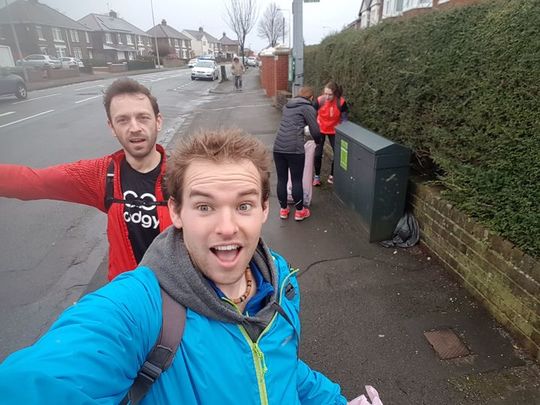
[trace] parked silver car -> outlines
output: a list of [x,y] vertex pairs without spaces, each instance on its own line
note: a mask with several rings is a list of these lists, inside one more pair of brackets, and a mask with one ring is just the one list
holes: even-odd
[[79,59],[74,57],[61,57],[59,58],[60,60],[63,68],[75,68],[80,67],[78,68],[84,67],[84,66],[83,62]]
[[219,67],[214,61],[210,60],[204,60],[200,59],[197,63],[192,69],[191,74],[191,80],[200,79],[206,79],[215,80],[219,78]]
[[62,68],[62,62],[57,58],[49,55],[39,54],[31,54],[22,59],[17,61],[17,65],[26,67],[43,68],[51,68],[58,69]]

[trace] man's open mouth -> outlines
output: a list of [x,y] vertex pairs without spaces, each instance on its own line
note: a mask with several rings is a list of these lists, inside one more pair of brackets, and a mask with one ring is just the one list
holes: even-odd
[[209,249],[217,256],[219,260],[225,262],[229,262],[235,260],[239,253],[242,248],[239,244],[233,244],[227,245],[216,246]]

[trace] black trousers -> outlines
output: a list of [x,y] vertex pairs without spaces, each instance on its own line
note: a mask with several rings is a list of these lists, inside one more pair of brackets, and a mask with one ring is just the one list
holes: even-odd
[[[322,142],[316,146],[314,162],[315,175],[320,176],[322,164],[322,160],[324,148],[324,144],[327,137],[328,137],[330,144],[332,148],[333,154],[335,154],[335,135],[322,134]],[[334,160],[332,160],[331,165],[330,175],[334,176],[333,175],[334,165]]]
[[274,152],[274,159],[277,175],[277,195],[281,209],[287,207],[287,186],[289,169],[291,174],[292,190],[292,195],[295,207],[298,211],[303,209],[303,188],[302,181],[305,158],[305,154],[290,154]]

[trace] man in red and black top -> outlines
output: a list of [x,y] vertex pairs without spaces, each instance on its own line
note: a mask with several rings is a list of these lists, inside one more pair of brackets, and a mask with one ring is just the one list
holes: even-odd
[[171,223],[163,187],[166,158],[163,148],[155,143],[162,124],[162,119],[156,99],[146,87],[131,79],[123,78],[112,83],[104,94],[104,104],[110,129],[123,148],[112,154],[97,159],[85,160],[38,169],[17,165],[0,165],[0,196],[25,200],[50,199],[78,203],[94,207],[108,214],[107,234],[110,246],[108,279],[112,280],[118,274],[135,268],[153,239]]

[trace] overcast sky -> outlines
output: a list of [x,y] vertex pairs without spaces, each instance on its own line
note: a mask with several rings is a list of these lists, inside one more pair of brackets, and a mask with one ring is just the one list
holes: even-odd
[[[230,37],[235,40],[235,36],[225,21],[225,5],[229,0],[152,0],[156,25],[164,18],[168,24],[179,31],[186,29],[196,29],[200,26],[204,27],[205,31],[219,39],[224,31]],[[40,0],[40,2],[54,8],[73,19],[77,20],[91,13],[105,14],[111,9],[116,11],[120,17],[145,31],[152,27],[152,13],[150,0]],[[361,0],[320,0],[320,3],[304,3],[303,14],[305,44],[318,44],[322,38],[332,32],[341,30],[343,26],[355,20],[359,11]],[[258,51],[266,46],[266,41],[257,36],[256,25],[246,38],[246,46]],[[274,0],[278,7],[288,10],[292,10],[292,0]],[[258,0],[259,16],[261,16],[272,0]],[[288,21],[292,11],[282,11]]]

